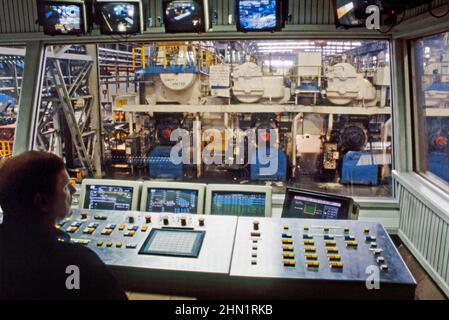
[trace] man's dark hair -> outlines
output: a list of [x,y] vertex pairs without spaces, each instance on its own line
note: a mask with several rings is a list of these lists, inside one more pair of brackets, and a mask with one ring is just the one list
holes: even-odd
[[65,170],[65,165],[63,160],[54,154],[36,151],[28,151],[6,161],[0,169],[0,205],[4,212],[5,216],[24,215],[30,215],[35,214],[38,209],[35,205],[34,200],[36,195],[40,193],[51,196],[55,193],[58,176],[62,170]]

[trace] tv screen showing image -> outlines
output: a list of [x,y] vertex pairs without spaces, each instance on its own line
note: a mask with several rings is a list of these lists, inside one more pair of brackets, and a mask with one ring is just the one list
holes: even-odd
[[101,33],[106,34],[135,34],[141,32],[141,21],[140,4],[137,2],[125,2],[97,2],[97,12]]
[[347,27],[360,27],[365,25],[366,15],[365,11],[370,2],[369,0],[336,0],[336,11],[337,25]]
[[275,31],[280,29],[281,25],[281,2],[278,0],[241,0],[237,2],[237,29],[241,31]]
[[85,25],[83,8],[83,4],[47,2],[44,2],[43,7],[43,19],[42,23],[44,28],[44,33],[51,35],[73,35],[85,33]]
[[166,32],[171,33],[181,33],[202,32],[206,32],[206,24],[207,24],[205,15],[207,10],[204,6],[203,0],[175,0],[171,1],[169,0],[163,2],[164,21]]

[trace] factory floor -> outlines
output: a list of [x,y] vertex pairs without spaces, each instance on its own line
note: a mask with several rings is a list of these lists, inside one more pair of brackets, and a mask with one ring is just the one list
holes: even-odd
[[[400,241],[397,237],[394,237],[394,241],[398,247],[398,250],[414,277],[417,283],[417,286],[415,294],[415,300],[446,300],[448,299],[442,291],[438,287],[413,256],[410,252]],[[196,300],[196,298],[164,295],[143,293],[127,292],[128,298],[131,300]]]

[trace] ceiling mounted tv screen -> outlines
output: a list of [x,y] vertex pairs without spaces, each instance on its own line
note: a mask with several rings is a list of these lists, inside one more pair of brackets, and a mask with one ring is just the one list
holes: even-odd
[[96,4],[96,11],[97,21],[100,26],[100,32],[103,34],[134,34],[141,33],[143,29],[143,23],[142,4],[140,0],[134,1],[103,1],[99,0]]
[[374,1],[370,0],[336,0],[335,4],[336,8],[336,20],[338,26],[351,27],[361,27],[365,25],[366,17],[367,19],[366,8]]
[[72,0],[74,1],[40,1],[39,6],[40,16],[42,20],[40,23],[43,27],[45,34],[52,35],[76,35],[85,33],[87,24],[86,17],[86,11],[84,1]]
[[259,31],[279,31],[282,27],[282,0],[236,0],[237,29],[244,32]]
[[166,32],[171,33],[191,33],[206,32],[209,27],[209,17],[208,13],[209,9],[207,0],[163,0],[163,18]]

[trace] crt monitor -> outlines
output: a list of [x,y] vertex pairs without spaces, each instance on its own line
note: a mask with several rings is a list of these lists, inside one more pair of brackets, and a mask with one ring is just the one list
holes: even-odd
[[361,27],[365,25],[366,17],[367,19],[366,8],[371,4],[375,4],[375,1],[371,0],[335,0],[337,26],[343,26],[347,28],[354,27]]
[[210,25],[208,0],[163,0],[163,17],[166,33],[191,33],[206,32]]
[[204,184],[169,182],[145,182],[143,185],[140,210],[147,212],[183,213],[190,214],[203,214],[205,186]]
[[80,207],[84,209],[110,210],[119,211],[123,211],[138,210],[138,205],[141,188],[142,183],[133,181],[108,180],[96,179],[84,179],[81,188]]
[[48,1],[44,0],[38,2],[39,22],[43,27],[45,34],[52,35],[75,35],[84,34],[87,30],[87,20],[86,7],[83,0]]
[[214,185],[212,184],[207,186],[206,193],[206,201],[205,214],[222,215],[247,216],[271,217],[271,205],[272,191],[271,187],[265,186],[243,185]]
[[349,219],[353,208],[353,201],[351,198],[323,193],[293,188],[287,188],[284,203],[282,214],[282,218],[294,218],[317,219]]
[[282,12],[283,11],[282,0],[236,0],[236,15],[237,29],[244,32],[251,31],[279,31],[282,27],[283,23]]
[[143,30],[143,9],[141,0],[130,0],[126,1],[116,0],[97,0],[95,8],[96,8],[96,20],[100,27],[100,32],[103,34],[120,34],[124,35],[141,33]]

